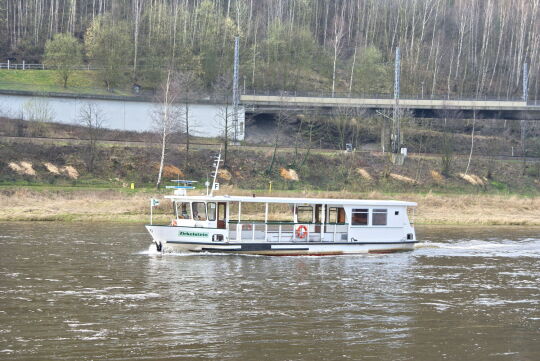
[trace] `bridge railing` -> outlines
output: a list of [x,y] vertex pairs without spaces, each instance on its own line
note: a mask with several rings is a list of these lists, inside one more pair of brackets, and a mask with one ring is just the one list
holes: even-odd
[[[241,95],[266,96],[293,97],[333,98],[346,98],[369,99],[392,99],[394,94],[386,93],[359,93],[337,92],[333,93],[324,91],[295,91],[273,90],[268,90],[246,89]],[[507,96],[483,95],[476,96],[442,95],[435,95],[405,94],[400,96],[400,99],[407,100],[452,100],[505,101],[521,101],[524,99],[520,96]],[[536,101],[540,104],[540,100]]]

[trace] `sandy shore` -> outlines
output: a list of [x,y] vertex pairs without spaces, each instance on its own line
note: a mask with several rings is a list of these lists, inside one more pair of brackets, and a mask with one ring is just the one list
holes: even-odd
[[[115,190],[65,190],[57,191],[53,190],[37,191],[25,188],[12,188],[0,190],[0,221],[92,221],[135,222],[146,223],[149,219],[149,198],[153,196],[161,199],[161,195],[144,192],[129,193]],[[521,225],[540,226],[540,197],[523,197],[511,195],[488,195],[484,194],[464,195],[414,194],[386,195],[374,192],[367,194],[350,194],[342,192],[298,192],[296,193],[275,193],[271,195],[341,198],[396,199],[418,202],[414,219],[416,224],[495,225]],[[170,204],[166,200],[156,210],[155,221],[166,222],[170,219]],[[252,194],[248,191],[229,190],[228,194]]]

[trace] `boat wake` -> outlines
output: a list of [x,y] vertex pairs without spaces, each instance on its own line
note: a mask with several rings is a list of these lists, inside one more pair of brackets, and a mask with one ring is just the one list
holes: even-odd
[[426,241],[415,244],[415,249],[426,248],[436,248],[468,250],[485,249],[489,249],[510,247],[514,246],[511,244],[506,244],[493,241],[471,240],[458,240],[460,241],[440,242],[436,242]]
[[151,243],[147,250],[142,251],[138,252],[138,254],[143,255],[159,255],[162,253],[158,251],[157,250],[155,243]]
[[540,239],[534,238],[527,238],[517,240],[501,239],[479,240],[450,240],[446,242],[429,241],[429,240],[419,242],[415,245],[415,249],[421,251],[440,251],[441,254],[448,255],[454,254],[459,256],[468,255],[510,256],[525,256],[540,257]]
[[167,250],[164,252],[157,251],[156,244],[152,243],[147,250],[137,252],[138,255],[161,256],[178,256],[182,257],[205,256],[231,256],[254,257],[261,257],[263,256],[252,254],[238,254],[223,252],[224,253],[216,252],[179,252],[171,251]]

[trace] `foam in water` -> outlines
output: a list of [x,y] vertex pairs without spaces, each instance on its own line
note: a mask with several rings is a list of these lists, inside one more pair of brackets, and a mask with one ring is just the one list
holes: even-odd
[[158,251],[157,250],[156,245],[155,243],[151,243],[147,250],[139,252],[138,254],[145,255],[159,255],[162,253]]
[[143,255],[158,255],[177,256],[184,257],[188,256],[190,257],[199,255],[212,256],[232,256],[230,255],[239,256],[260,257],[259,255],[255,255],[249,254],[240,255],[232,253],[228,253],[224,252],[223,253],[215,252],[198,252],[194,253],[190,252],[179,252],[168,250],[163,251],[165,252],[158,252],[155,243],[152,243],[147,250],[141,251],[136,254]]
[[540,239],[532,238],[527,238],[518,240],[502,239],[480,240],[476,239],[468,240],[464,239],[456,240],[448,240],[448,242],[423,241],[415,245],[415,249],[427,251],[431,249],[435,251],[440,250],[446,254],[447,251],[454,252],[459,255],[476,254],[488,254],[494,256],[521,256],[525,255],[535,257],[539,255],[540,245]]
[[489,241],[475,240],[459,240],[456,242],[450,242],[446,243],[440,242],[433,242],[427,241],[415,244],[415,248],[439,248],[450,249],[467,250],[484,249],[488,249],[508,247],[512,247],[512,244],[506,244],[495,241],[487,242]]

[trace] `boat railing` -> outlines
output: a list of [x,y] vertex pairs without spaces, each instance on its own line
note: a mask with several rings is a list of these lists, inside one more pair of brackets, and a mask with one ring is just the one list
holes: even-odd
[[240,221],[229,221],[229,239],[237,241],[264,241],[273,243],[302,242],[346,242],[348,238],[348,223],[316,223],[306,222],[256,221],[252,220]]

